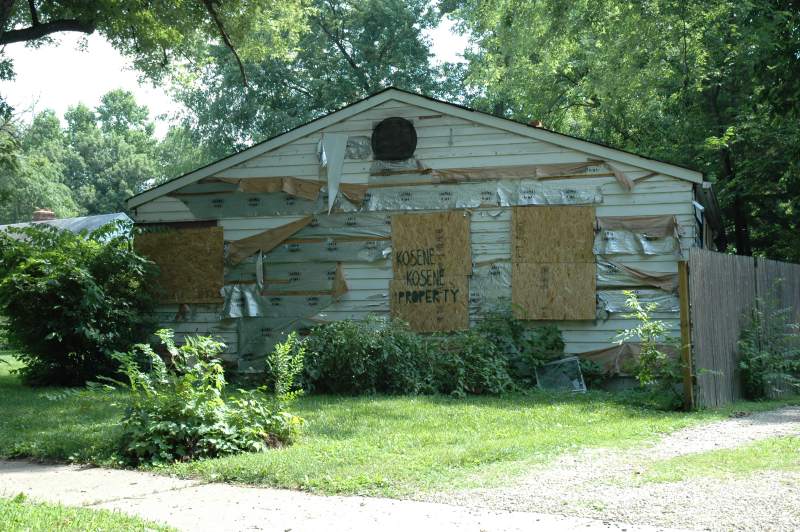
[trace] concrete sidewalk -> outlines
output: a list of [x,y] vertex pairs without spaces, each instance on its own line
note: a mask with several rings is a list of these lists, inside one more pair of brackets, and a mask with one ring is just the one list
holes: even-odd
[[22,492],[33,499],[86,507],[112,509],[166,523],[183,530],[202,531],[241,531],[246,530],[283,531],[342,531],[419,532],[428,530],[478,532],[561,530],[600,531],[652,531],[665,529],[525,512],[508,512],[427,502],[361,497],[319,496],[297,491],[251,487],[178,479],[136,471],[116,470],[69,465],[44,465],[21,461],[0,461],[0,497],[10,497]]

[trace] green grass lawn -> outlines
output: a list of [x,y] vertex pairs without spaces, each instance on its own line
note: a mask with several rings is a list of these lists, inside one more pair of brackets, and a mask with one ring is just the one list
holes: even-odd
[[[497,484],[526,470],[529,465],[547,460],[563,452],[588,447],[613,447],[637,445],[654,439],[659,435],[698,423],[726,417],[731,410],[753,411],[777,407],[778,403],[740,403],[724,410],[689,413],[660,412],[618,402],[612,394],[558,395],[536,394],[501,397],[475,397],[460,399],[439,396],[421,397],[355,397],[310,396],[300,399],[293,409],[308,421],[303,436],[292,446],[267,452],[168,466],[166,472],[205,478],[333,493],[401,496],[420,491]],[[0,365],[0,401],[4,414],[0,420],[0,457],[25,456],[43,459],[88,461],[108,465],[121,411],[111,395],[25,388]]]
[[770,438],[732,449],[724,449],[681,456],[656,462],[649,466],[642,480],[646,482],[674,482],[701,477],[741,476],[764,471],[800,471],[800,437],[788,436]]
[[0,499],[0,529],[7,531],[44,532],[79,531],[170,531],[175,529],[143,520],[136,517],[128,516],[119,512],[71,507],[55,504],[28,502],[22,498],[8,499]]

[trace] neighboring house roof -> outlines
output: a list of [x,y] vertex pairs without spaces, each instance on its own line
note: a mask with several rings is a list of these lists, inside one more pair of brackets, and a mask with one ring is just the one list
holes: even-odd
[[0,225],[0,230],[4,231],[10,228],[22,228],[40,224],[46,224],[63,230],[67,230],[76,233],[83,231],[91,232],[107,224],[118,220],[132,222],[132,221],[124,212],[96,215],[81,217],[66,218],[28,222],[4,225]]
[[476,123],[569,148],[602,159],[608,159],[697,183],[704,181],[702,173],[680,166],[648,158],[628,152],[553,131],[503,118],[455,104],[390,87],[359,101],[222,159],[133,196],[127,200],[128,208],[134,208],[176,190],[308,135],[370,109],[387,101],[393,100],[472,121]]

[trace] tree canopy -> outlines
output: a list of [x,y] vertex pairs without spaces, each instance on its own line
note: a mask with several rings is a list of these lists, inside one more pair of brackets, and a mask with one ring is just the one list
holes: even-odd
[[52,111],[46,110],[34,116],[30,124],[21,126],[12,138],[18,139],[18,153],[9,164],[0,164],[0,192],[5,198],[0,204],[0,224],[29,220],[36,208],[49,208],[61,217],[123,211],[125,199],[144,188],[166,178],[174,168],[186,169],[197,162],[197,153],[178,141],[187,134],[179,128],[171,129],[163,141],[154,137],[154,125],[149,120],[147,108],[138,104],[130,92],[116,90],[106,94],[94,110],[80,103],[65,112],[64,125]]
[[285,57],[290,53],[304,27],[307,13],[304,0],[177,0],[167,3],[155,0],[0,0],[0,46],[21,42],[37,45],[54,34],[60,32],[101,33],[118,51],[132,59],[135,67],[144,74],[154,79],[161,79],[177,61],[202,61],[207,41],[222,42],[234,56]]
[[174,87],[175,96],[190,111],[184,116],[186,123],[215,157],[219,157],[257,141],[274,135],[353,102],[390,85],[450,99],[459,99],[461,89],[459,70],[455,65],[433,66],[429,42],[423,32],[438,25],[441,15],[427,0],[313,0],[308,30],[299,40],[296,54],[291,61],[272,57],[252,57],[243,63],[249,82],[249,87],[241,87],[237,65],[220,45],[209,47],[209,52],[215,59],[198,74],[184,76]]
[[467,0],[448,3],[472,38],[468,82],[484,89],[475,104],[498,114],[522,120],[539,119],[550,128],[702,170],[716,185],[732,236],[730,249],[746,255],[756,251],[777,258],[800,260],[800,119],[798,105],[800,94],[800,11],[794,2],[763,0],[740,2],[728,0],[702,0],[695,2],[655,0],[622,3],[611,0],[583,0],[567,3],[556,0]]

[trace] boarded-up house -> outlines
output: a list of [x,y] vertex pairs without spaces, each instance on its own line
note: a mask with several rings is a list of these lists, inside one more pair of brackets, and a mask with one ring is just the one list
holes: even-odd
[[623,290],[633,288],[679,334],[679,305],[675,291],[678,262],[691,246],[711,247],[713,235],[706,218],[713,195],[699,172],[399,90],[387,90],[138,195],[127,202],[136,223],[151,230],[138,237],[137,246],[161,265],[164,292],[159,321],[179,334],[215,334],[228,345],[226,357],[242,371],[257,369],[264,354],[289,331],[302,330],[322,322],[394,313],[422,332],[463,330],[494,308],[512,307],[521,318],[558,323],[569,353],[582,353],[611,366],[619,366],[621,356],[636,351],[635,346],[613,347],[616,332],[634,324],[625,317]]

